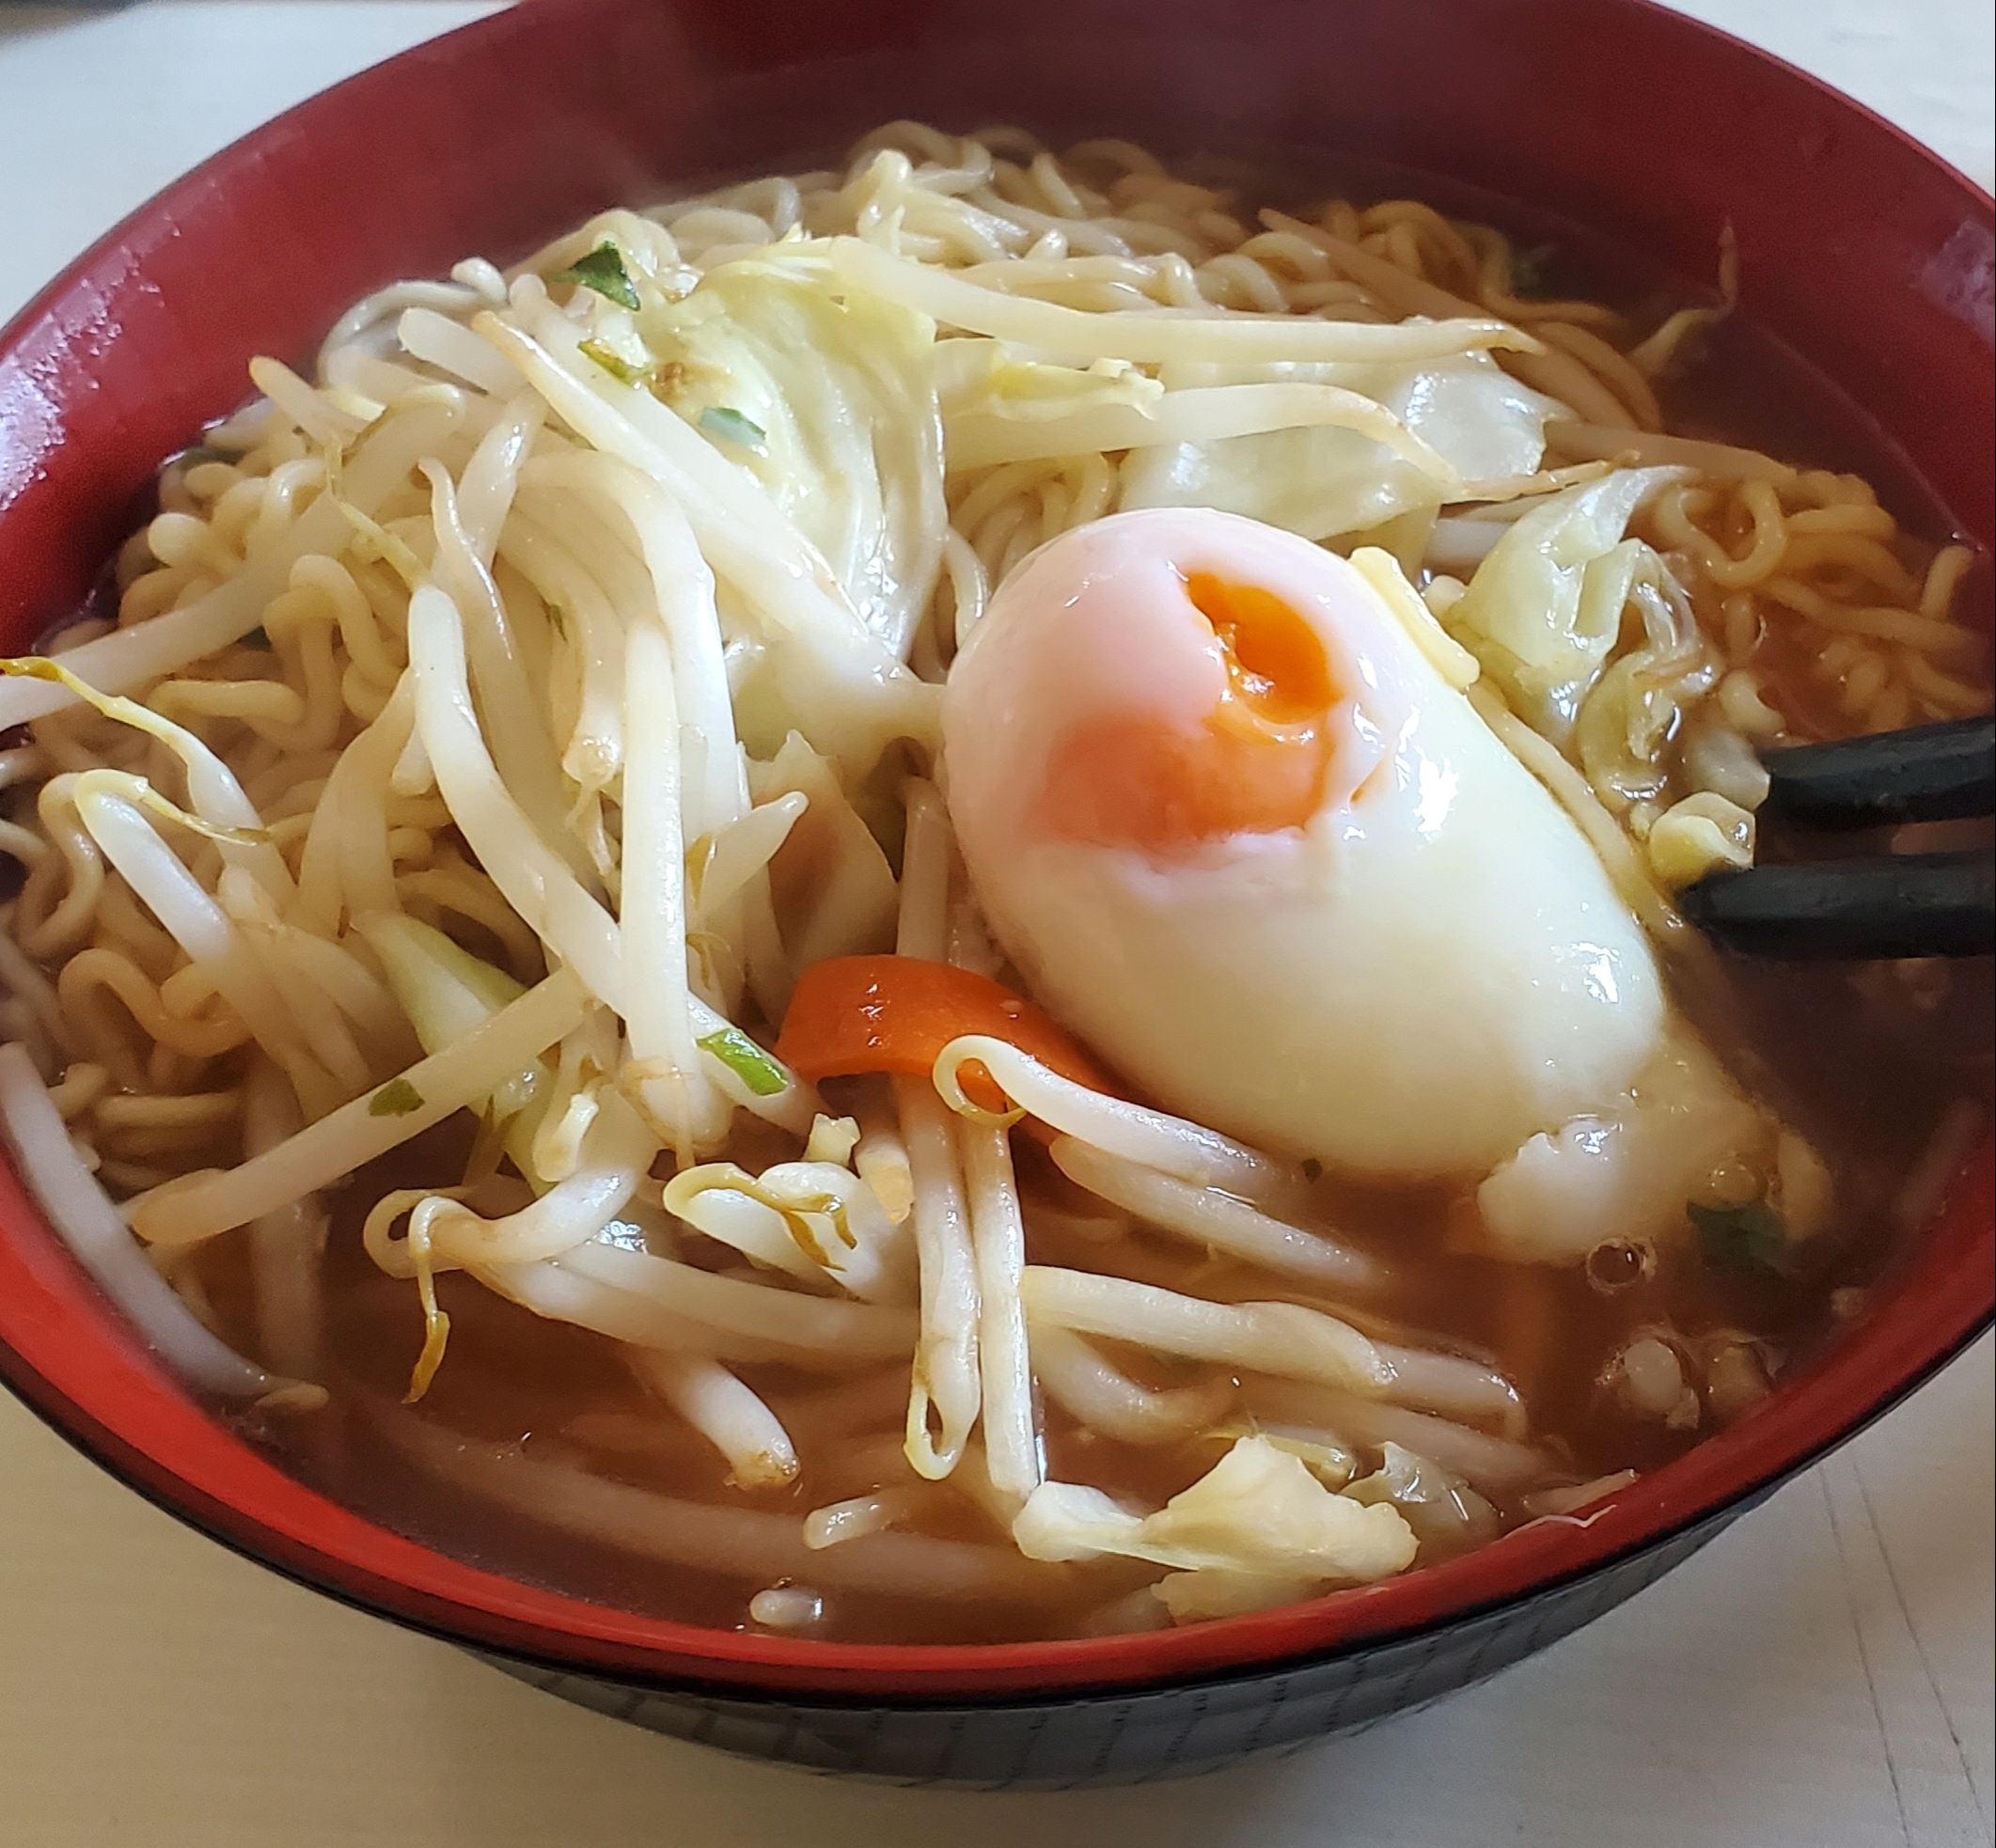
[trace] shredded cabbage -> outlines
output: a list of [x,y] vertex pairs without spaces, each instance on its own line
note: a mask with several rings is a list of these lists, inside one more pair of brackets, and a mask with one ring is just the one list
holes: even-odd
[[770,760],[750,764],[750,789],[758,805],[771,805],[788,796],[803,796],[806,804],[770,860],[770,883],[785,927],[783,946],[794,967],[800,970],[824,958],[888,949],[894,943],[897,883],[884,853],[843,791],[833,765],[793,732]]
[[1335,1581],[1362,1583],[1396,1574],[1414,1560],[1416,1537],[1397,1509],[1386,1503],[1371,1507],[1327,1489],[1298,1457],[1257,1434],[1239,1438],[1209,1473],[1148,1517],[1130,1512],[1099,1489],[1066,1482],[1046,1481],[1032,1493],[1014,1523],[1014,1538],[1029,1558],[1076,1561],[1112,1553],[1187,1571],[1217,1571],[1319,1585]]
[[[1203,506],[1251,516],[1319,541],[1369,531],[1408,511],[1438,508],[1449,495],[1447,484],[1358,431],[1324,425],[1143,450],[1125,464],[1123,507]],[[1544,424],[1560,407],[1514,381],[1482,352],[1416,366],[1279,365],[1249,368],[1188,366],[1172,368],[1169,382],[1183,388],[1281,380],[1332,384],[1375,400],[1451,466],[1462,482],[1532,474],[1544,455]]]
[[1621,632],[1624,610],[1639,570],[1660,569],[1647,547],[1623,539],[1628,522],[1645,498],[1682,471],[1622,470],[1598,481],[1564,491],[1521,516],[1488,554],[1445,618],[1446,627],[1476,656],[1522,718],[1562,745],[1571,733],[1584,697],[1601,676]]
[[743,259],[715,267],[684,300],[654,305],[637,316],[637,329],[657,364],[651,388],[731,461],[756,476],[786,515],[826,560],[863,621],[897,654],[904,654],[935,585],[948,519],[942,494],[942,433],[933,360],[934,324],[924,317],[858,290],[838,300],[821,270],[778,259]]
[[1384,1444],[1380,1469],[1349,1484],[1344,1492],[1349,1498],[1370,1505],[1388,1504],[1399,1509],[1422,1543],[1455,1548],[1494,1537],[1501,1524],[1495,1510],[1482,1496],[1431,1460],[1391,1441]]

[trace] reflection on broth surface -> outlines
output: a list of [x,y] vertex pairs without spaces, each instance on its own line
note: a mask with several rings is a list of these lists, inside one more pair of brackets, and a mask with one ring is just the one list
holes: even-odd
[[369,298],[333,330],[312,381],[259,359],[257,402],[165,470],[159,515],[119,555],[113,600],[0,682],[7,849],[25,870],[7,915],[0,1110],[60,1230],[108,1190],[174,1289],[172,1347],[301,1478],[376,1519],[485,1567],[632,1610],[829,1638],[974,1642],[1161,1626],[1277,1605],[1443,1560],[1531,1519],[1587,1507],[1738,1418],[1863,1312],[1988,1120],[1990,962],[1784,968],[1723,958],[1685,927],[1671,895],[1705,872],[1790,851],[1758,824],[1761,748],[1987,711],[1987,567],[1907,500],[1910,531],[1820,443],[1841,401],[1739,391],[1731,252],[1715,298],[1627,310],[1549,290],[1567,260],[1409,199],[1269,211],[1105,141],[1055,157],[1015,132],[967,141],[897,123],[830,171],[597,218],[505,275],[481,261]]

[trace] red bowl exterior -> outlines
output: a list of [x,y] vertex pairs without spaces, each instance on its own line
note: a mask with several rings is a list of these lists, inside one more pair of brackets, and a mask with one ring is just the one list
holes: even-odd
[[[473,249],[504,259],[600,206],[701,177],[820,157],[875,122],[908,114],[964,128],[1007,118],[1059,135],[1122,133],[1165,149],[1340,151],[1515,197],[1702,275],[1725,222],[1737,229],[1750,315],[1842,386],[1871,424],[1888,478],[1917,484],[1977,543],[1991,543],[1992,234],[1989,198],[1893,128],[1800,72],[1643,0],[1282,0],[1250,8],[1200,0],[851,0],[836,8],[762,0],[534,0],[362,74],[240,142],[143,209],[55,281],[0,338],[0,635],[18,649],[81,599],[130,521],[160,460],[241,399],[253,352],[304,356],[348,302],[394,276],[437,273]],[[304,1487],[181,1391],[64,1254],[10,1172],[0,1170],[0,1377],[83,1449],[157,1502],[248,1555],[338,1597],[489,1652],[623,1684],[959,1708],[1258,1673],[1384,1638],[1419,1638],[1650,1554],[1668,1564],[1730,1510],[1862,1426],[1972,1338],[1992,1314],[1992,1151],[1982,1146],[1917,1252],[1833,1353],[1746,1419],[1623,1494],[1588,1523],[1539,1523],[1454,1563],[1292,1608],[1139,1637],[973,1648],[812,1644],[644,1619],[501,1579],[377,1527]]]

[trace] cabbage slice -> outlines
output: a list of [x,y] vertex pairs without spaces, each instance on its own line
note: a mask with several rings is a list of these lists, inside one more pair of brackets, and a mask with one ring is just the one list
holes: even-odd
[[1225,1572],[1289,1584],[1362,1583],[1391,1575],[1413,1562],[1416,1540],[1400,1511],[1385,1501],[1371,1507],[1325,1488],[1300,1458],[1257,1433],[1238,1439],[1209,1473],[1147,1517],[1129,1512],[1097,1488],[1047,1481],[1034,1491],[1014,1522],[1014,1538],[1028,1558],[1067,1561],[1118,1554],[1186,1571]]
[[853,290],[841,299],[820,265],[746,258],[716,266],[682,300],[655,304],[636,317],[637,330],[652,360],[650,388],[731,461],[752,473],[826,562],[869,630],[903,656],[935,585],[948,522],[942,485],[942,444],[933,321],[891,303]]
[[1564,747],[1586,696],[1599,679],[1621,634],[1625,606],[1640,575],[1660,575],[1660,563],[1646,545],[1624,538],[1630,520],[1647,496],[1683,474],[1675,469],[1624,470],[1556,494],[1519,517],[1480,564],[1466,591],[1446,615],[1445,625],[1477,658],[1522,718]]
[[[1372,530],[1405,513],[1438,508],[1446,492],[1435,478],[1359,431],[1320,425],[1167,446],[1134,454],[1124,469],[1122,507],[1200,506],[1248,515],[1319,541]],[[1544,459],[1544,424],[1560,407],[1515,381],[1482,352],[1416,365],[1293,364],[1252,367],[1177,367],[1167,377],[1171,387],[1281,381],[1332,384],[1374,399],[1451,464],[1465,482],[1532,474]]]

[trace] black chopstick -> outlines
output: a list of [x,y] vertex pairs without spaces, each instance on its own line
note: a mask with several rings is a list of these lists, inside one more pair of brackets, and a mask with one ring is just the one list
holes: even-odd
[[[1996,852],[1980,850],[1835,858],[1816,863],[1778,863],[1708,875],[1678,895],[1685,915],[1718,942],[1746,954],[1791,960],[1980,956],[1996,950]],[[1877,828],[1988,816],[1996,812],[1996,723],[1986,716],[1767,753],[1770,790],[1759,814],[1795,831]]]
[[1849,829],[1988,815],[1996,812],[1996,719],[1980,716],[1831,743],[1769,751],[1764,760],[1771,784],[1761,814],[1806,827]]
[[1678,894],[1684,914],[1715,938],[1742,953],[1790,960],[1986,956],[1996,947],[1996,852],[1897,855],[1792,865],[1779,864],[1709,875]]

